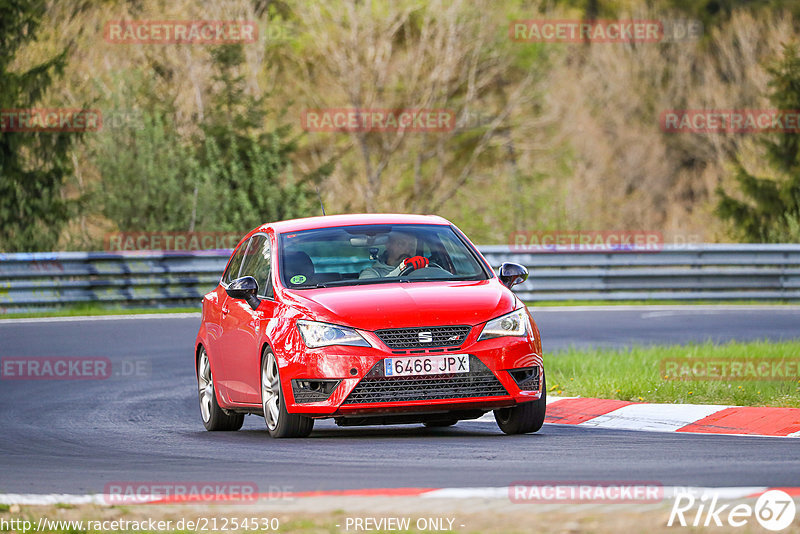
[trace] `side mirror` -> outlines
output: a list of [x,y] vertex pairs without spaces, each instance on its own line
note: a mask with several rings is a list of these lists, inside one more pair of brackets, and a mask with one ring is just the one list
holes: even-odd
[[509,289],[518,284],[525,282],[528,277],[528,270],[523,266],[519,264],[508,262],[504,262],[499,269],[499,279]]
[[236,299],[243,299],[255,310],[261,302],[257,297],[258,287],[257,281],[251,276],[246,276],[234,280],[230,283],[226,291],[229,297]]

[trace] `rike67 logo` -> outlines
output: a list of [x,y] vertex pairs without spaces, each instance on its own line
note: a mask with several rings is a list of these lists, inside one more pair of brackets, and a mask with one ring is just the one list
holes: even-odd
[[699,496],[689,491],[677,492],[667,526],[676,525],[698,527],[718,526],[741,527],[749,524],[754,519],[763,528],[772,531],[781,531],[793,523],[796,511],[796,506],[791,496],[784,491],[775,489],[767,491],[760,495],[753,506],[745,503],[733,504],[734,503],[722,504],[718,503],[720,495],[715,492],[705,492]]

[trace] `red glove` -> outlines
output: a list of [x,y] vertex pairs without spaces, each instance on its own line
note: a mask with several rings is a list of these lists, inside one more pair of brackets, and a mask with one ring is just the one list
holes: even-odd
[[423,268],[428,266],[429,262],[428,258],[421,256],[416,256],[405,259],[403,263],[406,266],[411,265],[415,270]]

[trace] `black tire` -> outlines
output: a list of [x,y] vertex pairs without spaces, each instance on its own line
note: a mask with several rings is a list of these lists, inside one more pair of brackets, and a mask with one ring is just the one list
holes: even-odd
[[546,381],[543,376],[542,391],[542,395],[539,400],[523,403],[513,407],[494,410],[495,419],[500,429],[506,434],[523,434],[537,432],[543,425],[546,413]]
[[297,438],[306,437],[313,431],[314,419],[307,417],[289,413],[286,409],[283,392],[281,386],[277,361],[271,349],[267,346],[262,354],[261,369],[261,396],[265,422],[270,436],[274,438]]
[[243,426],[244,414],[227,412],[220,407],[216,397],[216,392],[214,386],[213,377],[205,348],[201,346],[197,361],[198,391],[202,422],[207,431],[237,431]]

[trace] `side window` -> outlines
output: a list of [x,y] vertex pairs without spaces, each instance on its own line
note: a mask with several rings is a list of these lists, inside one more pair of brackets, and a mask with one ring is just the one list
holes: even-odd
[[248,242],[244,242],[234,253],[222,278],[222,282],[226,285],[238,277],[239,272],[245,252],[248,246]]
[[251,276],[255,278],[258,284],[259,291],[259,295],[263,296],[272,297],[271,277],[270,278],[271,266],[271,259],[270,242],[267,236],[262,234],[257,234],[251,239],[244,257],[242,267],[240,272],[240,276]]

